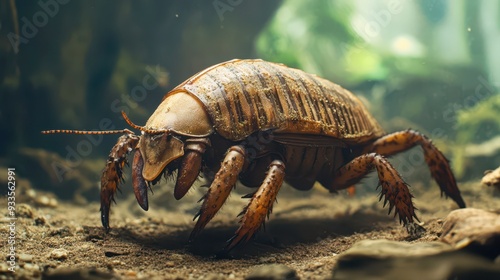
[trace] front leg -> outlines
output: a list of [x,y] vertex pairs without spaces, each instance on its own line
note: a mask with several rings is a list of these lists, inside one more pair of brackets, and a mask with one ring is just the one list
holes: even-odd
[[257,191],[253,195],[247,207],[242,211],[240,215],[243,215],[240,226],[233,237],[228,242],[228,244],[225,250],[228,251],[235,247],[239,242],[248,242],[255,234],[264,223],[266,218],[272,211],[272,207],[275,200],[284,180],[285,174],[285,164],[280,160],[274,160],[270,164],[265,178]]
[[120,184],[123,180],[123,175],[122,170],[127,161],[126,157],[128,153],[135,149],[139,140],[139,136],[129,133],[119,137],[118,141],[112,149],[108,158],[105,169],[103,171],[101,178],[101,191],[100,195],[101,199],[101,208],[100,206],[102,226],[109,232],[109,214],[111,201],[114,201],[114,195]]
[[194,219],[198,218],[197,222],[190,236],[190,240],[193,240],[201,231],[206,225],[215,215],[222,206],[228,197],[231,191],[234,187],[243,168],[246,158],[246,154],[245,149],[241,146],[233,146],[228,149],[220,168],[216,174],[214,179],[208,191],[202,199],[203,203],[198,213]]
[[143,169],[144,165],[144,160],[142,155],[140,149],[136,149],[133,160],[132,167],[132,183],[135,196],[138,203],[143,210],[147,211],[149,206],[148,205],[148,184],[144,178],[142,174]]
[[190,139],[186,140],[185,153],[181,161],[180,166],[178,170],[178,174],[174,191],[174,197],[178,200],[182,198],[186,194],[193,184],[198,177],[202,166],[202,157],[205,151],[207,146],[210,146],[210,141],[204,137],[200,139]]

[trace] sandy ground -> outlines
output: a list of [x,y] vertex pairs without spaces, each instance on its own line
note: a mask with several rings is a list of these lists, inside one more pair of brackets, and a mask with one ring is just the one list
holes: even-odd
[[[419,217],[428,231],[426,235],[417,240],[409,241],[404,228],[383,209],[374,188],[362,187],[370,191],[361,191],[354,197],[350,197],[345,193],[331,194],[319,187],[307,192],[296,191],[287,186],[283,187],[270,219],[266,224],[266,230],[259,233],[253,242],[235,249],[228,258],[221,259],[215,256],[237,228],[238,220],[236,216],[248,201],[239,197],[251,190],[240,185],[219,213],[206,228],[195,242],[189,244],[188,237],[194,225],[192,218],[200,205],[196,202],[202,195],[203,188],[195,187],[186,197],[178,202],[173,198],[171,186],[165,182],[153,188],[154,194],[150,196],[150,211],[142,211],[128,189],[118,196],[110,218],[112,229],[107,235],[101,227],[97,201],[77,206],[69,201],[54,200],[40,204],[40,197],[54,197],[49,193],[31,190],[19,190],[17,207],[16,236],[18,259],[15,274],[7,274],[5,264],[0,265],[0,279],[40,279],[45,273],[66,269],[79,269],[86,270],[95,268],[102,273],[92,279],[110,279],[108,272],[126,279],[242,279],[253,269],[259,265],[273,263],[283,264],[295,270],[301,279],[322,279],[329,278],[339,255],[359,240],[384,238],[398,241],[421,242],[439,239],[443,220],[450,211],[457,208],[453,201],[440,198],[437,186],[426,187],[421,183],[413,183],[412,191],[414,195]],[[481,185],[479,181],[460,184],[463,196],[469,207],[491,210],[500,210],[500,196],[496,190]],[[8,221],[4,217],[0,230],[3,237],[8,234]],[[371,179],[365,185],[376,185]]]

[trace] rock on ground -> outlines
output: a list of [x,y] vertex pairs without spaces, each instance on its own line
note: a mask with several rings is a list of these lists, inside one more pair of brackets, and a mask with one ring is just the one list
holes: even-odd
[[481,257],[461,251],[455,250],[449,245],[440,242],[412,243],[384,240],[364,240],[359,242],[340,256],[337,265],[334,269],[333,280],[354,279],[368,279],[372,280],[403,279],[411,280],[430,279],[500,279],[500,267],[496,266],[490,261]]
[[447,216],[443,225],[443,233],[440,239],[458,249],[463,248],[488,258],[494,259],[500,255],[500,214],[484,210],[471,208],[466,208],[453,211]]

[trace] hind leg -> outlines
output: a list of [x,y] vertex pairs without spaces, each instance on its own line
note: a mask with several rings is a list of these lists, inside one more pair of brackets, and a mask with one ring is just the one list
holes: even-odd
[[412,196],[407,185],[391,164],[381,155],[374,153],[370,153],[355,158],[350,162],[335,171],[333,181],[330,190],[334,191],[347,188],[359,181],[375,168],[378,175],[380,185],[382,188],[380,198],[384,197],[384,206],[389,202],[389,215],[394,208],[395,210],[394,215],[398,215],[400,221],[404,224],[411,236],[420,236],[424,229],[415,223],[414,219],[418,221],[412,200]]
[[370,146],[366,150],[366,152],[374,152],[386,156],[390,156],[409,149],[419,144],[423,149],[425,160],[430,170],[432,176],[439,186],[441,190],[441,192],[450,197],[457,203],[460,208],[465,208],[466,206],[462,198],[455,179],[448,162],[444,155],[433,145],[432,141],[422,134],[413,130],[407,130],[386,135],[377,140]]

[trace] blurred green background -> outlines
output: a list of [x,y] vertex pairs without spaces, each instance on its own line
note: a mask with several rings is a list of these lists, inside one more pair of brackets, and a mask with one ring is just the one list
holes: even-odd
[[[480,178],[484,170],[496,168],[500,162],[500,1],[490,0],[469,1],[465,0],[339,0],[323,1],[277,0],[109,1],[46,0],[38,1],[0,0],[0,111],[1,127],[0,148],[1,166],[16,166],[20,176],[28,178],[39,188],[58,191],[62,197],[74,197],[76,189],[83,188],[82,197],[98,197],[95,188],[109,151],[116,140],[115,136],[40,135],[40,131],[50,129],[120,129],[127,126],[118,112],[124,109],[135,123],[144,124],[167,91],[207,66],[235,58],[259,58],[282,63],[322,76],[347,88],[359,95],[388,132],[410,128],[417,129],[431,137],[450,159],[459,180],[471,180]],[[406,178],[429,176],[420,151],[416,149],[395,158],[393,162]]]

